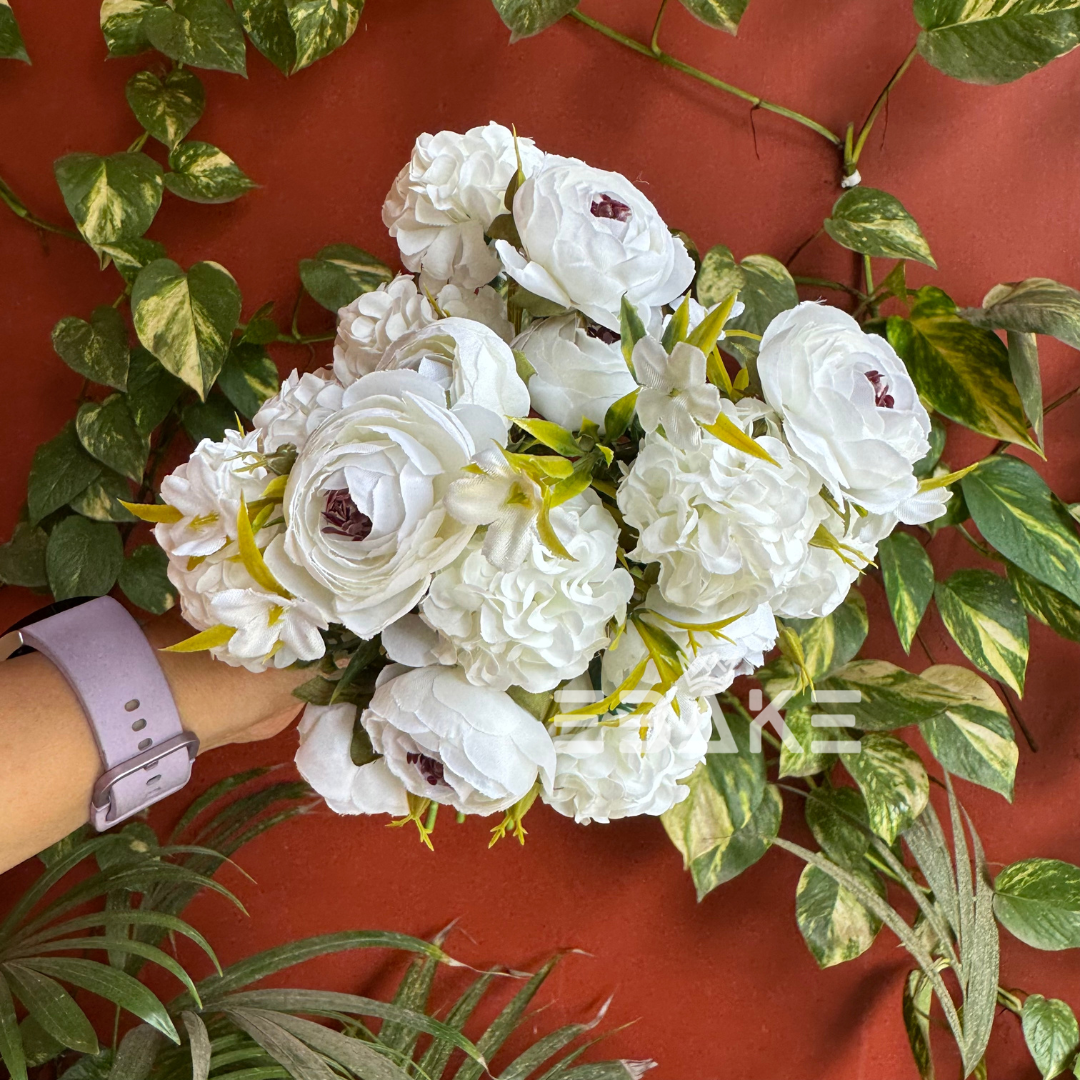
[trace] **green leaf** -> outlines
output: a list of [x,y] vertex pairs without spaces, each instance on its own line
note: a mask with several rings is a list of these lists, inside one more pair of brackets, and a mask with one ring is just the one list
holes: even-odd
[[928,62],[949,76],[971,83],[998,84],[1015,80],[1073,49],[1080,41],[1080,2],[1076,0],[1029,0],[1020,4],[1007,0],[977,3],[972,0],[915,0],[914,14],[922,30],[918,39],[918,50]]
[[186,274],[174,261],[163,259],[149,264],[136,278],[131,297],[134,322],[140,341],[168,370],[194,389],[204,399],[225,361],[233,332],[239,321],[242,299],[235,281],[225,268],[214,262],[195,263]]
[[102,473],[101,465],[86,453],[80,445],[73,421],[69,421],[56,437],[39,446],[35,452],[28,482],[27,504],[30,524],[35,525],[50,514],[71,501]]
[[1032,467],[1010,455],[994,455],[980,463],[978,468],[963,478],[961,486],[973,519],[983,537],[1004,556],[1038,580],[1063,594],[1075,603],[1080,604],[1080,540],[1077,536],[1075,522]]
[[34,1068],[56,1058],[66,1049],[37,1023],[34,1018],[28,1015],[19,1026],[19,1034],[21,1038],[27,1066]]
[[852,869],[867,867],[865,856],[870,846],[869,835],[858,823],[869,826],[867,808],[863,796],[851,787],[830,788],[822,786],[814,790],[807,799],[805,813],[807,823],[821,849],[838,865]]
[[609,442],[614,442],[626,432],[634,416],[639,389],[635,389],[612,404],[605,413],[604,424],[605,436]]
[[129,368],[127,390],[127,404],[139,432],[147,436],[163,421],[185,389],[184,384],[165,369],[162,365],[148,350],[140,346],[132,351]]
[[56,958],[36,957],[24,963],[38,972],[72,984],[111,1001],[138,1017],[179,1045],[180,1039],[166,1009],[154,994],[130,975],[100,963],[76,958]]
[[188,1036],[189,1050],[192,1066],[192,1080],[208,1080],[212,1050],[210,1039],[205,1024],[199,1015],[193,1012],[185,1010],[180,1014]]
[[578,0],[493,0],[495,8],[503,22],[511,31],[511,43],[539,33],[552,25],[577,7]]
[[740,829],[733,828],[726,802],[713,783],[706,766],[703,762],[684,783],[690,788],[690,796],[662,815],[662,821],[670,839],[682,855],[694,881],[699,901],[713,889],[743,872],[763,856],[778,832],[782,810],[782,798],[775,785],[768,785],[764,796],[750,820]]
[[1027,1046],[1044,1080],[1050,1080],[1065,1071],[1074,1057],[1080,1042],[1080,1027],[1072,1010],[1067,1003],[1058,999],[1048,999],[1038,994],[1031,994],[1025,999],[1022,1011],[1022,1026]]
[[149,439],[138,430],[126,403],[125,395],[113,394],[102,403],[86,402],[79,408],[76,419],[76,429],[81,443],[89,454],[113,470],[137,482],[141,480],[149,453]]
[[[796,892],[796,920],[808,948],[821,968],[826,968],[858,957],[872,945],[882,923],[872,914],[842,885],[818,867],[806,865],[800,876]],[[885,888],[879,877],[868,869],[851,870],[860,876],[868,887],[872,888],[884,898]]]
[[202,83],[195,73],[185,68],[174,68],[161,79],[154,72],[147,70],[137,72],[127,83],[125,92],[128,103],[137,120],[149,134],[171,150],[185,137],[202,116],[205,106],[205,91]]
[[111,259],[127,285],[132,284],[143,267],[156,260],[164,257],[166,253],[165,246],[156,241],[141,237],[96,246],[99,254],[104,259]]
[[954,705],[964,704],[967,699],[943,687],[885,661],[877,660],[857,660],[847,664],[816,684],[819,691],[860,696],[858,701],[824,701],[816,707],[819,712],[850,716],[852,726],[868,731],[888,731],[923,721]]
[[797,752],[790,749],[786,742],[781,746],[779,764],[779,778],[810,776],[827,771],[838,760],[835,752],[814,752],[813,747],[815,742],[838,742],[850,736],[841,729],[832,727],[824,728],[814,724],[817,707],[811,705],[810,693],[806,690],[786,702],[784,716],[785,723],[800,748]]
[[935,1080],[930,1040],[930,1014],[933,998],[933,987],[920,970],[913,970],[907,975],[902,1000],[902,1014],[909,1043],[921,1080]]
[[929,783],[925,769],[917,754],[905,743],[891,734],[871,733],[862,737],[860,752],[840,755],[844,765],[859,787],[866,801],[869,825],[874,832],[890,844],[915,821],[927,803]]
[[116,1052],[109,1075],[109,1080],[146,1080],[153,1066],[161,1045],[161,1034],[151,1026],[143,1024],[128,1031],[124,1036]]
[[135,55],[151,47],[143,27],[143,17],[147,11],[159,6],[162,0],[103,0],[100,12],[100,24],[110,58]]
[[45,531],[25,521],[20,521],[15,526],[11,539],[0,547],[0,581],[6,584],[34,588],[45,588],[48,583],[45,560],[45,555],[48,537]]
[[740,712],[730,712],[723,716],[737,748],[737,753],[713,753],[706,756],[704,765],[712,786],[725,802],[728,822],[734,832],[749,823],[764,798],[767,787],[764,756],[759,750],[755,752],[750,749],[750,723]]
[[123,390],[126,386],[129,359],[128,332],[123,318],[115,308],[106,304],[95,309],[89,322],[73,317],[64,318],[57,323],[52,332],[53,349],[73,370],[94,382]]
[[[277,1025],[313,1049],[339,1063],[364,1080],[409,1080],[409,1075],[381,1053],[362,1040],[347,1036],[326,1026],[283,1012],[273,1014]],[[384,1043],[383,1031],[380,1031],[380,1043]],[[442,1045],[435,1039],[435,1045]]]
[[[699,302],[708,307],[730,295],[731,287],[741,277],[738,298],[745,306],[743,313],[725,323],[725,331],[735,329],[761,335],[773,318],[781,312],[797,305],[799,300],[794,281],[784,265],[769,255],[752,255],[737,264],[728,248],[718,244],[706,254],[698,277],[697,290]],[[728,335],[720,343],[720,347],[734,356],[744,366],[757,355],[758,343],[753,339]]]
[[170,58],[192,67],[219,70],[242,75],[246,75],[245,44],[239,18],[224,0],[171,0],[171,6],[154,8],[143,16],[143,29],[150,44]]
[[945,424],[939,416],[935,414],[931,416],[931,430],[929,434],[930,449],[925,456],[913,465],[913,474],[920,480],[931,476],[940,460],[945,446],[947,434]]
[[262,345],[240,343],[233,346],[218,377],[217,385],[240,414],[249,419],[254,416],[263,403],[280,389],[280,381],[276,366]]
[[909,654],[912,641],[934,592],[934,572],[932,563],[922,544],[911,534],[895,532],[878,545],[878,559],[893,620],[905,652]]
[[65,1046],[84,1054],[96,1054],[99,1048],[94,1030],[85,1014],[61,985],[46,975],[20,963],[9,963],[0,966],[0,971],[29,1012],[47,1033]]
[[121,589],[127,598],[138,607],[153,614],[162,614],[175,605],[177,593],[167,576],[168,557],[156,543],[146,543],[135,548],[125,559],[118,580]]
[[207,204],[218,204],[233,201],[257,186],[235,163],[228,155],[212,145],[204,142],[189,141],[177,145],[169,155],[170,172],[164,175],[164,184],[172,193],[189,201]]
[[387,266],[370,254],[349,244],[333,244],[322,248],[314,258],[301,260],[299,266],[300,277],[305,289],[322,306],[334,312],[346,306],[361,294],[375,290],[379,285],[390,281],[393,275]]
[[[24,1038],[17,1019],[14,1002],[9,984],[0,970],[0,1059],[6,1067],[12,1080],[27,1080],[27,1058],[24,1046]],[[46,1037],[51,1040],[51,1036],[45,1033]],[[23,1023],[29,1023],[29,1017]],[[41,1030],[40,1025],[34,1024]]]
[[1025,446],[1038,452],[1038,447],[1027,433],[1027,424],[1018,392],[1012,381],[1007,350],[996,334],[972,325],[958,315],[953,301],[939,289],[927,286],[917,291],[909,319],[891,315],[887,323],[887,338],[904,361],[920,394],[938,412],[978,432]]
[[296,48],[296,60],[292,70],[298,71],[319,60],[346,43],[355,31],[363,8],[363,0],[287,0],[289,22],[295,36]]
[[1045,585],[1010,562],[1007,566],[1008,579],[1028,613],[1049,627],[1062,637],[1080,642],[1080,607],[1055,589]]
[[1037,949],[1056,951],[1080,946],[1080,868],[1059,860],[1035,858],[1014,863],[1002,870],[994,882],[994,910],[1000,923],[1020,940]]
[[234,7],[252,44],[285,75],[291,74],[296,62],[296,38],[290,23],[287,0],[234,0]]
[[54,172],[67,208],[82,235],[90,244],[101,245],[141,237],[153,220],[160,205],[163,187],[161,166],[142,152],[123,152],[104,157],[89,153],[73,153],[58,159],[54,165]]
[[938,583],[935,594],[937,605],[946,627],[966,656],[976,667],[1022,694],[1029,649],[1028,628],[1026,614],[1015,592],[1007,580],[988,570],[962,570],[954,573],[947,581]]
[[1044,438],[1044,407],[1041,375],[1039,363],[1037,339],[1034,334],[1009,331],[1006,336],[1010,370],[1024,409],[1038,442],[1042,446]]
[[16,21],[8,0],[0,0],[0,59],[15,59],[30,63],[30,59],[26,51],[19,27]]
[[133,522],[139,520],[122,506],[120,500],[130,501],[132,497],[131,487],[126,479],[111,470],[106,470],[69,503],[70,507],[78,513],[93,520],[118,523]]
[[123,545],[117,528],[113,524],[94,522],[77,514],[60,522],[49,537],[46,553],[46,566],[49,585],[55,599],[62,600],[77,597],[94,597],[107,594],[116,582],[123,560]]
[[337,1076],[321,1056],[275,1022],[276,1013],[256,1009],[230,1008],[224,1011],[227,1018],[248,1034],[256,1042],[296,1080],[333,1080]]
[[858,253],[876,257],[918,261],[936,269],[936,265],[927,243],[915,221],[897,198],[885,192],[860,185],[842,194],[833,206],[832,215],[824,221],[824,229],[839,244]]
[[186,407],[182,413],[182,424],[196,446],[205,438],[218,443],[223,440],[225,431],[238,429],[236,411],[222,394],[214,392],[208,398],[206,402],[196,402]]
[[733,35],[737,33],[739,23],[750,0],[681,0],[682,5],[697,18],[708,25],[725,31]]
[[975,325],[991,329],[1001,329],[1022,333],[1033,333],[1053,336],[1074,348],[1080,349],[1080,292],[1048,278],[1031,278],[1018,282],[996,285],[985,295],[982,308],[961,309],[960,314]]
[[934,756],[948,772],[998,792],[1011,802],[1018,756],[1018,751],[1006,709],[991,686],[969,669],[949,665],[937,665],[922,671],[921,678],[969,698],[967,703],[950,707],[934,717],[921,721],[920,732]]

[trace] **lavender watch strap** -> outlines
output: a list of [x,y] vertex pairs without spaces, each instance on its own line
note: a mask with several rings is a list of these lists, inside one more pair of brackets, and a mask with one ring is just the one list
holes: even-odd
[[184,731],[168,684],[151,647],[136,622],[118,602],[109,597],[101,597],[21,629],[22,640],[48,657],[66,677],[79,699],[93,731],[106,770],[95,786],[90,812],[91,824],[101,832],[184,786],[189,777],[199,740],[192,734]]

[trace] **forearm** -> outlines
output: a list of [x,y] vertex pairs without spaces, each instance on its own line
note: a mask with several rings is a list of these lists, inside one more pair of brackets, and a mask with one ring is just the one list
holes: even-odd
[[[87,821],[92,787],[103,768],[89,725],[76,696],[55,667],[44,656],[35,653],[0,663],[0,872],[47,847]],[[156,653],[176,701],[184,727],[200,737],[201,753],[228,743],[266,737],[287,726],[302,707],[290,691],[308,676],[304,671],[270,671],[256,675],[213,660],[208,654]],[[173,614],[151,621],[144,629],[156,650],[178,641],[192,632]]]

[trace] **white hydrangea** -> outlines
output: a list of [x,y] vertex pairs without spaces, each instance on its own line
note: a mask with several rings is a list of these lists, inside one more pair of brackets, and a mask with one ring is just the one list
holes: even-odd
[[[428,299],[418,288],[412,276],[403,274],[369,292],[362,294],[338,313],[337,336],[334,347],[334,374],[343,385],[348,385],[375,369],[387,349],[404,334],[436,322],[440,316]],[[513,327],[506,317],[506,304],[496,291],[488,286],[472,289],[449,283],[435,295],[436,306],[444,315],[475,320],[488,327],[509,343],[513,335]]]
[[616,401],[635,390],[637,385],[626,364],[617,337],[612,341],[610,331],[586,328],[578,315],[572,314],[536,321],[513,342],[513,347],[523,353],[536,373],[529,377],[528,386],[533,408],[543,417],[571,431],[578,431],[584,417],[603,428],[606,411]]
[[455,647],[458,661],[472,683],[503,689],[515,684],[534,694],[555,688],[560,682],[583,672],[596,652],[607,644],[609,621],[622,621],[634,584],[628,572],[616,566],[618,527],[593,493],[587,492],[551,511],[552,524],[576,562],[554,557],[536,540],[526,561],[517,569],[499,570],[482,553],[483,537],[474,537],[455,563],[437,574],[421,606],[422,617]]
[[261,448],[268,453],[290,443],[299,450],[305,445],[309,436],[318,426],[341,408],[343,387],[326,368],[318,371],[300,374],[295,370],[282,382],[279,392],[265,402],[253,418],[255,432],[261,434]]
[[385,201],[382,219],[399,246],[403,264],[411,271],[419,272],[421,285],[433,293],[450,281],[467,288],[477,288],[490,282],[500,273],[500,261],[488,245],[484,234],[495,218],[506,212],[503,203],[505,192],[518,167],[518,153],[526,176],[532,172],[543,158],[530,139],[516,138],[509,129],[495,122],[460,133],[448,131],[421,135],[416,141],[410,161],[401,171]]
[[649,434],[618,491],[618,504],[627,522],[639,531],[639,542],[630,557],[642,563],[660,562],[659,590],[667,601],[685,608],[704,608],[722,617],[752,611],[790,585],[806,560],[809,544],[823,516],[822,502],[816,498],[821,479],[790,453],[769,422],[767,407],[748,398],[735,405],[723,400],[722,412],[750,436],[757,421],[766,425],[767,431],[754,439],[777,463],[747,454],[705,432],[697,450],[681,450],[657,433]]

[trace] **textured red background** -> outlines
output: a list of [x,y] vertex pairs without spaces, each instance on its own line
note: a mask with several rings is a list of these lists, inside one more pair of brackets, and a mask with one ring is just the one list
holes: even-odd
[[[906,960],[886,931],[866,958],[821,974],[803,945],[792,917],[798,863],[779,851],[699,904],[658,822],[646,819],[586,830],[538,808],[524,851],[507,843],[488,854],[484,822],[440,826],[434,855],[405,833],[319,811],[256,842],[241,859],[258,884],[237,882],[252,917],[245,919],[216,901],[198,901],[195,917],[227,960],[295,936],[346,928],[383,926],[425,935],[460,917],[450,948],[468,961],[526,964],[560,947],[579,947],[595,958],[570,958],[552,980],[544,1027],[615,994],[611,1022],[640,1021],[607,1043],[609,1053],[659,1058],[658,1080],[914,1077],[900,1020],[899,995]],[[556,152],[580,156],[641,183],[667,219],[706,246],[723,241],[739,256],[761,251],[785,258],[818,227],[838,193],[837,158],[818,137],[768,113],[756,112],[757,149],[745,105],[644,60],[570,22],[512,49],[487,0],[373,0],[349,46],[288,82],[250,49],[250,79],[206,73],[209,107],[193,136],[223,147],[264,187],[231,206],[197,208],[168,196],[152,232],[181,263],[216,258],[236,274],[248,314],[269,298],[288,310],[296,288],[295,263],[328,242],[353,241],[394,263],[395,251],[379,220],[381,200],[418,132],[502,120]],[[941,283],[962,304],[974,304],[997,281],[1039,274],[1080,285],[1077,110],[1080,53],[1008,87],[984,88],[957,84],[916,60],[870,141],[861,166],[866,181],[897,194],[920,223],[943,270],[913,269],[912,281]],[[915,38],[908,0],[753,0],[738,39],[704,29],[673,4],[664,32],[668,49],[728,79],[812,115],[836,130],[860,120]],[[34,67],[0,66],[0,173],[43,217],[65,218],[50,163],[66,151],[120,151],[139,133],[123,99],[124,82],[146,59],[105,62],[94,0],[15,0]],[[115,274],[98,274],[90,251],[59,237],[43,238],[4,212],[0,217],[0,434],[0,536],[11,532],[34,448],[72,415],[80,380],[52,353],[48,333],[57,319],[115,299]],[[962,793],[996,863],[1038,854],[1080,862],[1076,823],[1080,746],[1076,732],[1077,652],[1036,624],[1025,711],[1041,751],[1022,750],[1015,805],[964,784]],[[1039,954],[1005,939],[1003,983],[1080,1003],[1080,967],[1074,954]],[[1073,438],[1080,407],[1075,399],[1048,419],[1048,477],[1063,498],[1080,501],[1080,456]],[[253,763],[289,760],[295,739],[289,732],[268,745],[217,752],[200,762],[195,788]],[[1004,1016],[989,1052],[992,1077],[1035,1077],[1014,1019]],[[654,8],[651,0],[585,0],[588,12],[647,37]],[[853,257],[821,238],[800,254],[795,271],[854,280]],[[865,583],[874,628],[865,655],[901,660],[877,582]],[[370,957],[327,960],[305,978],[353,990],[374,970]],[[1075,354],[1048,346],[1043,356],[1048,401],[1080,380]],[[939,569],[971,563],[969,550],[942,537],[932,548]],[[986,451],[986,440],[960,436],[946,454],[955,468]],[[39,602],[17,589],[0,592],[0,624]],[[956,660],[935,617],[926,630],[936,660]],[[306,332],[330,327],[329,316],[305,306]],[[279,352],[282,369],[308,360],[303,349]],[[0,896],[26,879],[27,869],[0,880]],[[784,827],[789,836],[803,833],[795,804]],[[176,816],[187,795],[157,813]]]

